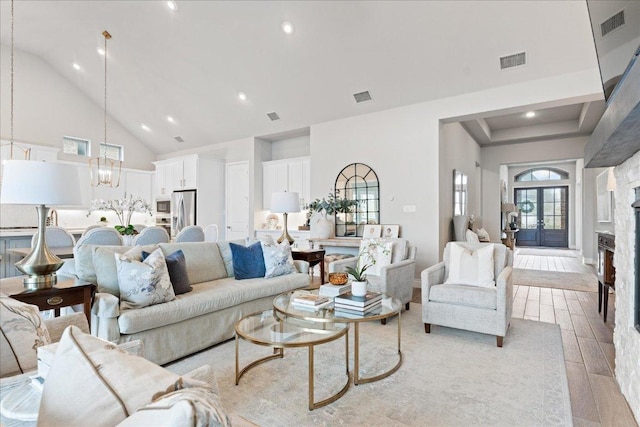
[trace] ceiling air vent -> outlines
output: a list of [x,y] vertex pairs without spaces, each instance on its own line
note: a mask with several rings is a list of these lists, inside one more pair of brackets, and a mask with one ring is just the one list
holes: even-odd
[[184,139],[180,136],[175,136],[174,139],[179,143],[185,142],[184,141]]
[[511,68],[524,65],[526,64],[526,52],[521,52],[516,54],[500,57],[500,67],[502,70]]
[[268,113],[267,115],[271,121],[275,121],[280,119],[280,118],[276,112],[270,112],[272,113]]
[[355,99],[356,102],[359,103],[373,100],[369,92],[368,91],[364,91],[364,92],[357,93],[353,95]]
[[624,25],[625,24],[624,9],[601,23],[601,32],[603,38],[605,36],[614,30]]

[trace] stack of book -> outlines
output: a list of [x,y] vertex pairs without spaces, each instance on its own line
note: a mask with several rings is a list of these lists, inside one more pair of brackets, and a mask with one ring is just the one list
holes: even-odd
[[316,294],[308,292],[300,291],[296,291],[292,296],[291,300],[291,304],[294,308],[304,310],[312,311],[316,311],[329,305],[332,301],[330,298]]
[[320,286],[319,291],[319,295],[326,296],[332,298],[346,293],[351,290],[351,286],[349,283],[341,285],[336,285],[328,283]]
[[364,296],[354,296],[350,291],[348,293],[335,297],[334,301],[335,315],[343,317],[361,317],[380,310],[381,306],[382,298],[381,294],[376,292],[369,292]]

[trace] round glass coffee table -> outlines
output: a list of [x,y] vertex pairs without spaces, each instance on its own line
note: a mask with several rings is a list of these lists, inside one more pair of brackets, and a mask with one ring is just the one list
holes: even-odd
[[[317,323],[294,319],[282,319],[274,316],[273,309],[251,314],[243,318],[236,324],[235,357],[235,384],[238,385],[242,375],[252,368],[272,359],[284,357],[284,348],[308,347],[308,371],[309,411],[321,407],[333,402],[341,397],[348,389],[350,384],[348,355],[349,351],[348,334],[349,324],[342,322],[322,325]],[[314,401],[314,347],[326,343],[336,340],[345,336],[345,361],[346,383],[337,393],[319,402]],[[259,345],[273,348],[273,354],[263,357],[252,362],[241,369],[239,362],[239,338],[247,341]]]
[[[355,385],[377,381],[389,376],[398,370],[402,363],[401,342],[401,311],[403,304],[397,298],[382,295],[382,303],[379,309],[360,315],[346,317],[342,314],[335,312],[332,305],[315,311],[296,309],[290,301],[295,290],[278,295],[273,302],[274,311],[283,319],[293,318],[299,319],[320,325],[339,323],[354,323],[354,367],[353,380]],[[388,319],[396,315],[398,316],[397,339],[397,349],[398,361],[393,367],[386,371],[374,376],[361,379],[359,370],[360,366],[360,339],[359,326],[361,322],[365,322]],[[310,291],[317,294],[318,290]]]

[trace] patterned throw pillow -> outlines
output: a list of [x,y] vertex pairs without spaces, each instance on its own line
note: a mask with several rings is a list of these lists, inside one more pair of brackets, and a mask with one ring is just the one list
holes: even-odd
[[51,343],[48,331],[39,314],[38,307],[24,303],[2,294],[0,298],[0,377],[16,375],[36,369],[37,365],[37,348]]
[[240,280],[254,278],[260,278],[265,276],[265,265],[260,241],[247,247],[231,243],[230,244],[233,262],[234,274],[236,280]]
[[142,262],[131,259],[122,254],[115,254],[120,292],[121,309],[135,308],[139,308],[170,301],[176,298],[170,279],[164,255],[161,249],[157,249]]
[[[167,256],[165,258],[169,275],[174,291],[175,295],[185,294],[193,290],[189,283],[189,279],[186,264],[185,256],[182,250],[178,250]],[[142,259],[143,261],[151,254],[142,250]]]
[[379,238],[375,238],[373,239],[364,239],[361,241],[358,265],[361,266],[370,265],[365,274],[379,277],[382,267],[391,264],[393,242],[389,241],[385,241]]
[[284,240],[281,244],[272,244],[261,242],[265,268],[265,278],[268,278],[295,273],[296,271],[293,260],[290,246],[288,241]]

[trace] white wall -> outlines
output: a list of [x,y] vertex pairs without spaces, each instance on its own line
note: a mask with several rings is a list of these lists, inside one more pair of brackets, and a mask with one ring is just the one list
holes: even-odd
[[271,152],[272,156],[271,160],[277,160],[301,157],[306,157],[310,155],[310,135],[275,141],[271,142]]
[[468,176],[468,196],[467,215],[482,216],[480,202],[481,176],[479,181],[476,171],[480,169],[475,164],[480,164],[481,156],[480,146],[470,136],[459,123],[443,124],[440,129],[439,194],[440,211],[439,215],[440,229],[439,234],[440,258],[443,254],[444,246],[453,239],[453,170],[456,169]]
[[[104,109],[80,91],[48,64],[38,57],[19,50],[15,50],[14,93],[14,141],[56,147],[62,149],[62,136],[72,136],[91,140],[91,154],[96,155],[99,151],[99,144],[104,138]],[[109,117],[107,142],[124,146],[125,166],[129,168],[148,170],[153,170],[152,162],[156,155],[145,146],[117,122]],[[0,45],[0,84],[2,88],[0,92],[0,134],[2,139],[10,140],[10,48]],[[57,159],[64,160],[85,162],[86,158],[60,152]]]

